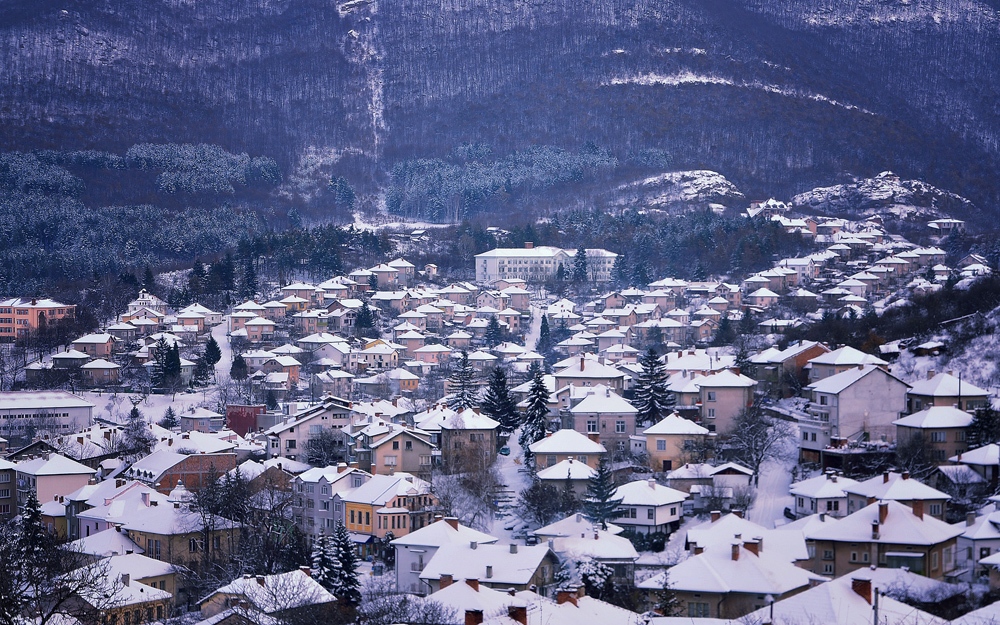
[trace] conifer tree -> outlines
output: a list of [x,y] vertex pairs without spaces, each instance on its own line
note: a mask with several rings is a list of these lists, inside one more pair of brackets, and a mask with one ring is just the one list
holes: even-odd
[[367,302],[364,302],[358,312],[355,321],[355,331],[358,336],[363,336],[375,326],[375,319],[374,314]]
[[338,520],[335,529],[333,538],[340,567],[340,576],[336,584],[336,590],[330,591],[342,602],[351,606],[356,606],[361,602],[360,580],[357,570],[359,561],[355,545],[342,521]]
[[484,338],[488,347],[493,348],[500,344],[503,340],[503,331],[497,318],[494,316],[489,319]]
[[516,429],[520,422],[517,411],[516,404],[510,394],[506,372],[502,366],[496,366],[490,375],[486,393],[480,407],[483,413],[500,423],[499,432],[500,436],[509,436]]
[[550,326],[547,319],[547,315],[543,314],[540,325],[539,336],[536,342],[535,349],[541,355],[546,356],[551,351],[552,347]]
[[340,562],[337,546],[333,537],[329,537],[322,531],[313,546],[311,557],[311,572],[314,579],[329,591],[334,592],[341,579],[343,573]]
[[533,465],[533,455],[530,449],[530,445],[544,438],[546,434],[547,428],[549,393],[544,381],[544,376],[540,369],[537,369],[533,378],[528,397],[528,404],[519,439],[519,443],[522,448],[524,458],[526,463]]
[[642,369],[636,384],[634,403],[638,411],[636,415],[637,422],[649,425],[656,423],[668,414],[670,392],[667,390],[665,369],[656,352],[651,347],[643,356],[640,362]]
[[469,361],[467,352],[463,351],[457,368],[448,379],[450,392],[453,396],[448,403],[449,407],[455,410],[471,408],[476,405],[476,394],[477,388],[474,369]]
[[144,417],[139,410],[136,404],[133,405],[123,431],[123,442],[129,454],[138,457],[148,455],[157,441]]
[[579,285],[585,283],[587,280],[588,273],[587,256],[586,251],[582,246],[577,249],[573,259],[573,263],[572,278],[573,282]]
[[204,356],[209,366],[214,368],[217,363],[221,361],[222,355],[220,346],[214,337],[210,335],[205,347]]
[[209,385],[211,374],[211,368],[203,354],[198,356],[195,362],[195,367],[192,381],[194,386],[202,387]]
[[159,426],[169,430],[171,430],[179,426],[179,420],[172,406],[168,406],[164,413],[163,418],[158,423]]
[[616,489],[606,455],[602,455],[596,472],[589,480],[583,503],[583,514],[590,522],[601,524],[601,529],[606,530],[608,521],[618,516],[618,508],[623,498],[615,498]]
[[230,377],[234,380],[241,381],[247,379],[249,373],[248,366],[242,354],[237,354],[233,360],[230,371]]
[[259,286],[256,271],[252,259],[247,258],[244,263],[239,286],[239,291],[240,297],[247,299],[251,299],[256,296]]

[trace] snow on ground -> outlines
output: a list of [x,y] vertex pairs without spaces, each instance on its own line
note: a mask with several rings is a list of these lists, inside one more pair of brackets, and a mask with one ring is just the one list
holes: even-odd
[[748,519],[767,528],[773,528],[775,520],[784,519],[784,507],[792,507],[793,499],[789,491],[792,480],[791,470],[796,467],[797,451],[798,427],[793,427],[794,437],[790,439],[781,460],[765,462],[761,468],[761,472],[755,500],[748,512]]
[[420,229],[443,228],[455,225],[450,223],[435,223],[415,221],[390,221],[391,217],[387,216],[377,219],[378,223],[373,223],[369,221],[359,212],[354,212],[354,218],[353,227],[358,230],[377,231],[381,229],[390,228],[397,229],[401,228],[408,229]]

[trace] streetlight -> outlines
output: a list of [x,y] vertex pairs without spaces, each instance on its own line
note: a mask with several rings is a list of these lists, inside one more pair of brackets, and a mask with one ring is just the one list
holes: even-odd
[[765,597],[765,601],[767,601],[769,605],[769,617],[768,624],[773,625],[774,621],[774,609],[775,597],[768,593]]

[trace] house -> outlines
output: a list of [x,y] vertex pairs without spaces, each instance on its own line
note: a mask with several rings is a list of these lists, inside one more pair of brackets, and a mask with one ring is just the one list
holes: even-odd
[[798,393],[798,390],[808,383],[806,366],[809,361],[831,351],[824,344],[812,341],[802,341],[789,345],[785,350],[769,349],[751,358],[751,370],[743,372],[769,387],[772,393],[780,397],[787,397]]
[[577,497],[583,497],[588,487],[590,479],[597,474],[596,470],[581,462],[576,461],[572,457],[537,471],[536,478],[556,488],[561,492],[568,486]]
[[465,408],[437,422],[441,432],[440,445],[443,464],[446,470],[453,471],[468,470],[471,461],[477,465],[480,459],[492,456],[498,448],[497,439],[498,422],[483,414],[477,409]]
[[912,509],[896,501],[878,501],[856,511],[832,524],[824,524],[808,531],[806,537],[814,554],[810,565],[814,573],[837,576],[868,568],[873,564],[890,568],[907,568],[911,571],[935,579],[940,579],[952,573],[956,566],[957,536],[964,532],[964,527],[955,527],[924,513],[923,501],[913,501]]
[[727,369],[699,379],[701,410],[701,419],[709,431],[728,434],[732,431],[736,418],[753,404],[753,397],[756,381],[746,376]]
[[431,443],[429,434],[417,429],[394,424],[382,424],[386,427],[381,431],[374,431],[368,438],[358,441],[356,448],[360,467],[373,473],[391,475],[397,472],[404,472],[429,478],[435,449]]
[[292,503],[292,513],[295,524],[307,537],[310,543],[314,542],[320,533],[333,534],[337,520],[344,521],[343,507],[338,510],[334,503],[334,496],[347,490],[359,487],[372,477],[370,473],[351,467],[344,463],[333,466],[311,468],[299,474],[292,479],[291,486],[294,497]]
[[684,546],[692,555],[699,549],[706,552],[719,552],[729,555],[733,543],[739,540],[756,540],[766,547],[767,558],[774,557],[786,562],[795,563],[800,566],[809,560],[810,552],[801,528],[787,529],[785,525],[775,529],[768,529],[745,518],[740,511],[727,514],[712,510],[708,520],[686,529]]
[[556,371],[553,375],[559,388],[572,384],[576,386],[595,386],[599,384],[609,387],[615,392],[619,392],[623,390],[626,374],[613,367],[601,363],[595,359],[582,357],[572,359],[572,363]]
[[16,473],[16,464],[0,457],[0,522],[6,521],[16,515],[18,510],[17,499],[17,489],[12,486],[17,483],[15,479]]
[[111,334],[103,333],[88,334],[73,341],[71,344],[72,349],[82,352],[95,359],[109,359],[112,355],[115,347],[116,339]]
[[688,494],[659,484],[652,478],[645,480],[634,481],[620,486],[615,490],[614,499],[622,498],[615,521],[617,525],[638,534],[648,534],[657,533],[670,534],[678,528],[682,514],[682,502],[689,498]]
[[97,359],[86,363],[80,366],[79,369],[83,376],[83,381],[86,386],[91,387],[101,387],[118,384],[120,380],[120,365],[103,359]]
[[218,432],[225,427],[225,416],[202,407],[198,407],[189,412],[180,414],[180,431],[187,432],[195,431],[203,433],[207,433]]
[[[255,613],[273,616],[276,623],[289,618],[301,618],[320,622],[334,617],[338,610],[336,597],[316,581],[306,566],[289,572],[270,575],[245,575],[217,589],[199,601],[202,618],[221,616],[237,607],[249,616]],[[269,620],[257,616],[251,622],[269,622]],[[232,622],[247,622],[245,617]]]
[[[777,555],[771,555],[770,542],[762,537],[733,538],[730,546],[695,547],[694,555],[669,569],[669,583],[684,615],[693,619],[737,619],[768,605],[768,595],[774,600],[786,598],[805,591],[817,580],[815,576]],[[666,573],[662,573],[639,584],[639,588],[651,594],[663,589]]]
[[680,416],[675,411],[643,432],[646,442],[645,447],[650,466],[655,471],[668,472],[688,461],[703,462],[710,452],[709,447],[714,438],[708,429]]
[[825,353],[813,358],[808,361],[809,371],[809,381],[814,382],[860,366],[872,365],[882,367],[887,367],[888,363],[881,359],[848,346]]
[[884,590],[886,586],[878,587],[873,581],[874,571],[858,571],[818,585],[760,608],[746,617],[747,622],[771,622],[775,625],[794,625],[802,623],[835,623],[839,625],[870,625],[873,621],[873,604],[878,604],[878,622],[882,625],[946,625],[947,621],[881,593],[876,596],[876,590]]
[[994,504],[994,510],[984,510],[984,514],[978,515],[974,512],[969,512],[964,524],[963,533],[958,536],[957,545],[957,565],[970,571],[972,579],[991,575],[992,567],[982,561],[1000,552],[1000,512],[995,509],[998,504]]
[[37,435],[47,433],[54,435],[64,432],[75,431],[91,426],[95,404],[65,391],[13,391],[0,394],[0,435],[10,440],[23,440],[25,445]]
[[848,493],[843,489],[858,485],[858,481],[830,472],[819,476],[793,483],[790,488],[790,492],[794,499],[794,511],[797,516],[807,516],[819,513],[838,518],[848,515]]
[[400,591],[418,594],[426,594],[430,587],[418,577],[440,547],[450,544],[460,544],[469,545],[474,542],[481,546],[498,542],[497,538],[460,524],[456,518],[450,517],[437,520],[422,528],[415,530],[404,536],[393,540],[391,544],[395,550],[395,564],[396,586]]
[[168,493],[181,481],[187,489],[196,491],[208,484],[209,480],[236,467],[236,453],[229,451],[210,453],[179,453],[187,450],[182,445],[189,439],[177,438],[177,447],[157,449],[128,468],[124,475],[129,479],[137,480],[154,487],[161,493]]
[[50,299],[24,298],[13,298],[0,301],[0,341],[9,342],[20,336],[37,331],[41,325],[50,324],[61,319],[74,319],[76,305],[69,305]]
[[544,594],[555,584],[555,574],[561,565],[555,554],[544,543],[536,546],[483,544],[471,541],[467,543],[453,543],[442,545],[428,561],[419,576],[420,580],[429,587],[431,594],[447,587],[449,579],[476,579],[482,587],[506,591],[513,589],[518,592],[532,588]]
[[[120,526],[134,543],[142,546],[146,557],[182,566],[201,559],[204,551],[217,552],[223,556],[233,553],[238,545],[241,527],[233,521],[211,515],[205,516],[193,510],[186,504],[176,501],[169,501],[167,505],[161,504],[158,498],[151,496],[140,501],[144,504],[129,511],[129,515],[121,517]],[[177,601],[195,599],[181,595]]]
[[[897,420],[905,409],[905,398],[909,385],[876,365],[861,365],[830,376],[818,379],[804,389],[810,396],[808,411],[811,419],[801,421],[799,426],[804,436],[810,434],[810,442],[803,438],[800,442],[803,457],[808,457],[806,450],[818,453],[837,439],[893,441],[896,432],[893,422]],[[816,433],[818,441],[811,445],[811,433]]]
[[243,326],[247,333],[247,339],[252,343],[259,343],[269,341],[273,338],[276,326],[274,322],[268,319],[261,317],[255,317],[246,321]]
[[362,556],[370,555],[380,549],[373,544],[373,538],[383,538],[388,535],[403,536],[432,524],[439,502],[432,491],[429,483],[411,474],[400,472],[393,475],[374,475],[360,486],[339,492],[332,497],[336,509],[343,505],[344,523],[348,530],[356,535],[354,539]]
[[949,462],[958,463],[967,466],[985,479],[990,489],[995,490],[1000,480],[1000,445],[992,443],[949,458]]
[[561,429],[528,446],[535,459],[536,467],[551,467],[562,461],[571,458],[594,469],[598,466],[601,455],[607,451],[603,445],[590,437],[571,429]]
[[40,504],[45,504],[75,491],[88,483],[97,471],[58,453],[49,453],[44,456],[20,462],[15,465],[15,474],[18,508],[22,509],[27,502],[29,494],[33,492]]
[[635,570],[635,562],[638,558],[638,554],[632,544],[628,539],[613,532],[595,527],[592,531],[552,538],[549,546],[563,562],[581,562],[589,560],[603,564],[611,569],[611,578],[620,583],[634,584]]
[[848,514],[852,513],[870,504],[873,500],[894,501],[912,507],[917,502],[922,502],[923,512],[940,520],[944,520],[946,502],[951,498],[948,494],[939,491],[911,477],[907,471],[900,473],[886,471],[882,474],[858,483],[845,485],[844,489],[848,494]]
[[914,437],[920,437],[927,446],[931,460],[937,464],[945,464],[950,456],[961,454],[967,450],[966,437],[967,429],[973,420],[973,415],[952,406],[933,406],[894,421],[898,445],[905,445]]
[[314,374],[310,379],[310,391],[315,396],[332,395],[349,399],[353,397],[353,385],[354,375],[343,370],[334,368]]
[[[121,572],[121,567],[109,567],[104,563],[93,563],[75,572],[83,579],[95,579],[99,582],[93,585],[83,584],[75,594],[66,600],[60,609],[91,617],[93,622],[108,623],[116,623],[134,619],[141,623],[165,618],[170,612],[172,594],[164,590],[133,580],[130,572]],[[67,615],[53,620],[71,622],[82,622]]]
[[932,406],[952,406],[962,410],[971,412],[987,406],[989,401],[989,392],[948,373],[936,373],[932,370],[927,373],[927,380],[914,382],[907,394],[907,411],[913,413]]
[[609,448],[613,448],[620,451],[627,450],[629,437],[635,433],[637,408],[609,388],[599,386],[588,392],[570,411],[573,421],[573,429],[588,436],[596,434],[597,440]]
[[351,402],[336,396],[325,396],[319,406],[309,409],[297,415],[290,415],[264,432],[268,440],[268,457],[286,457],[295,460],[298,455],[303,453],[310,438],[325,430],[342,429],[350,424]]

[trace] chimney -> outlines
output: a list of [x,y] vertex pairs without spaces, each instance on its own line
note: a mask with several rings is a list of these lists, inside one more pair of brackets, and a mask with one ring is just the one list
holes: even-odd
[[912,503],[912,510],[914,515],[919,519],[923,520],[924,510],[924,504],[923,500],[914,500]]
[[927,372],[927,379],[929,380],[933,378],[936,374],[936,371],[933,369],[929,369]]
[[486,568],[486,578],[490,580],[493,576],[493,566],[491,565],[487,565]]
[[527,625],[527,608],[524,606],[516,606],[512,605],[508,607],[508,615],[510,619],[522,625]]
[[307,566],[301,566],[300,565],[299,570],[305,574],[306,576],[311,577],[311,569]]
[[836,483],[838,479],[837,475],[831,475],[830,478],[831,481],[835,483]]
[[340,462],[342,463],[338,463],[337,468],[337,472],[338,474],[343,472],[347,470],[347,468],[348,468],[346,463]]
[[888,502],[879,502],[879,523],[884,524],[888,514]]
[[871,525],[872,531],[871,530],[872,539],[875,540],[879,539],[880,534],[879,531],[879,521],[873,521]]
[[966,518],[966,525],[971,526],[975,524],[976,518],[976,514],[973,510],[967,513]]
[[525,249],[533,249],[534,247],[534,242],[530,241],[526,241],[524,245],[525,245]]
[[872,584],[870,579],[862,578],[851,578],[851,586],[853,591],[860,596],[865,599],[868,604],[872,604]]
[[569,602],[576,606],[578,605],[576,593],[573,590],[559,589],[556,596],[557,605],[561,605],[565,603]]
[[512,554],[517,554],[518,552],[518,545],[515,543],[511,543],[509,547],[509,552]]
[[124,479],[116,478],[115,485],[116,483],[116,488],[120,488],[125,485],[125,481]]
[[703,553],[704,552],[704,548],[696,544],[695,543],[693,551],[693,555],[699,555]]
[[453,576],[450,574],[441,574],[439,580],[439,588],[443,590],[449,586],[453,583]]
[[479,591],[479,580],[474,578],[470,579],[466,579],[465,582],[467,585],[477,592]]
[[759,553],[763,551],[763,537],[761,536],[755,536],[753,539],[756,543],[758,547],[758,551],[757,552]]
[[721,511],[715,510],[710,512],[710,519],[712,523],[716,522],[717,521],[721,518]]
[[866,499],[866,506],[876,503],[877,499],[873,496],[867,496]]
[[741,543],[737,542],[734,542],[731,547],[731,559],[734,561],[739,561]]
[[77,437],[77,441],[79,445],[83,445],[84,443],[84,435],[83,437],[82,435]]
[[[751,540],[743,542],[743,547],[745,548],[756,556],[759,556],[759,543],[755,540]],[[734,551],[738,551],[738,548],[734,550]],[[735,544],[734,547],[738,547]]]
[[450,525],[453,529],[458,530],[458,519],[455,517],[447,517],[443,520]]
[[585,358],[581,356],[579,360],[580,364],[580,372],[584,371],[585,367]]
[[732,510],[733,514],[742,519],[744,518],[744,511],[742,510]]
[[130,584],[130,575],[126,573],[121,575],[121,581],[124,586],[128,587]]
[[150,496],[149,492],[144,492],[142,493],[141,494],[141,499],[142,503],[145,507],[149,507],[150,503]]
[[595,432],[587,432],[587,437],[592,441],[596,443],[599,443],[599,433]]
[[652,489],[655,489],[657,484],[655,479],[653,478],[649,478],[647,484],[648,482],[648,486]]
[[883,472],[883,483],[888,483],[889,481],[890,473],[888,470]]
[[257,577],[256,575],[256,580],[257,584],[263,587],[265,586],[265,580],[264,576],[258,575]]
[[906,480],[910,478],[910,474],[909,472],[904,470],[901,475],[902,479]]
[[470,549],[475,550],[477,549],[478,545],[479,544],[475,541],[470,541]]
[[482,625],[484,618],[482,610],[466,609],[465,614],[464,625]]
[[825,522],[825,520],[826,514],[822,512],[820,513],[819,514],[819,521],[821,522]]

